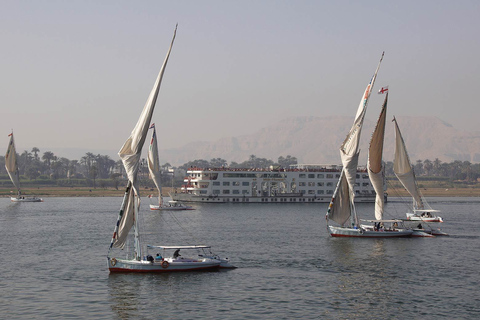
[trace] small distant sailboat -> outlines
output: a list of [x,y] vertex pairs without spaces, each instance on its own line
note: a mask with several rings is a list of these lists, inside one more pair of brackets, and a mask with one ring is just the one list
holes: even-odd
[[[383,54],[373,77],[366,89],[357,112],[354,123],[350,131],[340,149],[343,167],[338,184],[331,201],[326,215],[327,225],[327,230],[332,237],[362,237],[375,238],[408,237],[414,232],[410,230],[397,228],[403,222],[400,220],[383,220],[383,213],[384,198],[383,193],[383,165],[382,158],[386,111],[388,95],[386,96],[381,113],[371,140],[369,151],[369,175],[372,174],[370,178],[377,194],[375,204],[375,219],[366,221],[374,223],[374,226],[361,225],[356,213],[354,201],[355,194],[354,187],[356,178],[359,153],[359,141],[368,102],[380,64],[383,58]],[[336,222],[339,226],[328,225],[330,220]],[[384,226],[388,223],[392,224],[389,229]]]
[[423,197],[418,187],[414,171],[411,165],[407,150],[396,119],[394,117],[393,121],[395,125],[395,144],[394,167],[394,172],[397,178],[412,197],[413,205],[413,213],[406,213],[407,220],[413,221],[436,222],[443,222],[442,218],[434,214],[440,210],[435,210],[431,208]]
[[[191,246],[146,246],[150,248],[175,249],[175,253],[170,257],[160,256],[160,254],[155,258],[147,254],[143,255],[140,239],[140,231],[137,224],[139,219],[140,199],[137,177],[142,149],[145,141],[157,98],[161,82],[175,38],[176,28],[171,44],[154,86],[138,121],[131,134],[119,152],[121,158],[128,176],[128,182],[109,250],[107,256],[107,264],[110,272],[169,272],[203,270],[215,270],[224,267],[232,267],[226,259],[221,259],[217,256],[209,256],[199,255],[193,258],[182,257],[178,252],[182,249],[206,249],[210,246],[197,245]],[[132,258],[116,258],[110,256],[112,248],[118,248],[123,249],[126,244],[128,235],[132,227],[134,236],[134,252]]]
[[150,210],[194,210],[194,208],[190,206],[185,205],[178,201],[171,200],[166,203],[164,203],[162,195],[161,179],[159,158],[158,153],[157,138],[155,124],[152,124],[149,129],[153,129],[153,131],[148,153],[148,166],[151,178],[156,186],[158,191],[158,204],[150,204]]
[[[395,143],[394,166],[394,172],[397,178],[412,197],[413,205],[413,212],[406,213],[406,220],[420,224],[414,228],[415,231],[419,231],[434,235],[449,235],[438,229],[433,228],[427,223],[440,222],[444,222],[441,217],[435,214],[440,211],[431,208],[423,197],[418,187],[413,167],[411,165],[406,146],[397,122],[396,117],[392,120],[395,125]],[[421,224],[425,222],[425,226]]]
[[11,197],[11,202],[43,202],[43,199],[36,197],[27,197],[22,195],[20,187],[19,177],[19,173],[17,161],[17,156],[15,147],[13,131],[9,135],[10,139],[9,143],[5,157],[5,166],[8,174],[12,182],[17,189],[17,197]]

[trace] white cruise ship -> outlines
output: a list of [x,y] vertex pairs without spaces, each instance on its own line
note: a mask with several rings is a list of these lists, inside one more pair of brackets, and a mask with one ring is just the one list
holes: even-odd
[[[341,166],[297,165],[296,168],[288,169],[246,169],[218,168],[214,169],[192,168],[188,170],[181,190],[170,193],[171,198],[176,201],[189,202],[218,203],[328,203],[331,199],[341,172]],[[365,168],[358,168],[356,183],[356,202],[374,202],[376,197]]]

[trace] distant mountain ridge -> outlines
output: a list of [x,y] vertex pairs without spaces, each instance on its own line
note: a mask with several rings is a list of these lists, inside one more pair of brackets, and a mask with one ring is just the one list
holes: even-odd
[[[224,138],[211,142],[193,142],[179,148],[159,150],[161,162],[168,162],[174,165],[179,165],[195,159],[203,159],[222,158],[230,162],[244,162],[251,155],[276,161],[279,156],[285,156],[289,155],[297,157],[299,163],[318,164],[340,164],[339,148],[353,122],[353,117],[341,116],[335,116],[317,117],[310,116],[306,117],[296,117],[285,119],[276,124],[261,129],[249,135],[234,137]],[[408,150],[411,161],[430,159],[432,161],[437,158],[444,162],[450,162],[456,160],[475,162],[480,162],[480,132],[469,132],[456,129],[451,125],[435,117],[397,117],[398,122]],[[373,121],[366,119],[362,130],[360,164],[365,165],[368,145],[374,125]],[[393,126],[389,120],[386,129],[384,160],[388,161],[393,159],[394,147],[394,137]]]

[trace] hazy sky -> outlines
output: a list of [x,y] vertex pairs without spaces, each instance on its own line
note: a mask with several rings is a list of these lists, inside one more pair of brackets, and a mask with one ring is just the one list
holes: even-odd
[[[14,130],[18,153],[38,146],[42,152],[52,150],[58,156],[74,157],[54,151],[63,148],[77,148],[103,154],[116,154],[136,123],[169,47],[175,24],[179,24],[176,39],[162,85],[154,116],[159,138],[159,149],[172,148],[200,140],[213,141],[220,138],[247,134],[291,116],[354,115],[364,89],[375,69],[383,50],[385,55],[374,89],[390,85],[389,115],[435,116],[460,129],[476,130],[480,119],[480,107],[476,95],[480,82],[480,1],[420,1],[207,1],[0,1],[0,37],[1,41],[0,80],[1,113],[0,126],[3,136],[0,151],[4,155],[10,131]],[[370,102],[367,118],[376,119],[383,98],[375,93]]]

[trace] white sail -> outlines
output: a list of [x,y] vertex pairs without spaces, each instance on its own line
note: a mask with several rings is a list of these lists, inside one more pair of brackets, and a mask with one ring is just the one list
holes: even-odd
[[155,124],[152,124],[151,128],[153,129],[152,137],[149,148],[148,157],[148,166],[151,178],[154,182],[158,190],[159,194],[159,205],[163,204],[162,203],[161,186],[161,181],[160,166],[158,152]]
[[417,186],[415,177],[413,169],[411,165],[404,141],[397,123],[396,119],[394,117],[393,121],[395,124],[395,144],[394,167],[394,172],[397,177],[404,187],[410,194],[413,198],[415,203],[415,208],[420,209],[424,207],[420,193]]
[[354,211],[354,200],[355,194],[354,189],[356,178],[358,164],[359,150],[359,142],[368,103],[380,65],[383,59],[384,53],[382,55],[375,72],[365,90],[356,113],[354,122],[350,130],[340,148],[341,159],[343,167],[342,173],[331,201],[329,207],[327,214],[327,219],[333,220],[341,225],[345,224],[352,215],[353,209],[353,223],[358,224]]
[[[130,136],[119,151],[119,155],[124,165],[129,181],[131,188],[127,188],[128,192],[126,196],[125,207],[118,223],[118,229],[114,234],[114,239],[111,240],[114,247],[123,248],[125,245],[128,233],[138,220],[137,215],[140,204],[140,198],[137,183],[137,177],[142,149],[145,141],[153,113],[160,86],[163,76],[176,35],[176,29],[169,49],[153,88],[144,107],[139,119]],[[138,228],[135,228],[135,242],[136,258],[139,259],[140,249],[138,241]]]
[[21,192],[20,190],[19,175],[19,174],[17,162],[17,157],[14,140],[13,131],[10,135],[10,139],[9,143],[5,157],[5,166],[8,174],[12,182],[17,189],[18,193],[19,196]]
[[375,72],[365,90],[359,105],[354,122],[346,138],[340,148],[341,158],[347,180],[350,189],[352,204],[355,196],[354,189],[358,164],[359,142],[364,119],[366,112],[369,98],[371,94],[377,75],[381,63],[383,59],[384,53],[383,53]]
[[367,165],[369,177],[376,194],[375,207],[375,219],[382,220],[384,211],[384,182],[385,178],[384,173],[384,164],[382,159],[383,153],[384,137],[385,133],[386,115],[388,96],[387,92],[382,108],[382,109],[370,142],[368,157],[368,163]]
[[327,213],[327,219],[332,220],[341,225],[346,224],[349,220],[351,216],[351,203],[349,186],[345,175],[343,170],[337,186],[335,192],[334,197],[330,203]]

